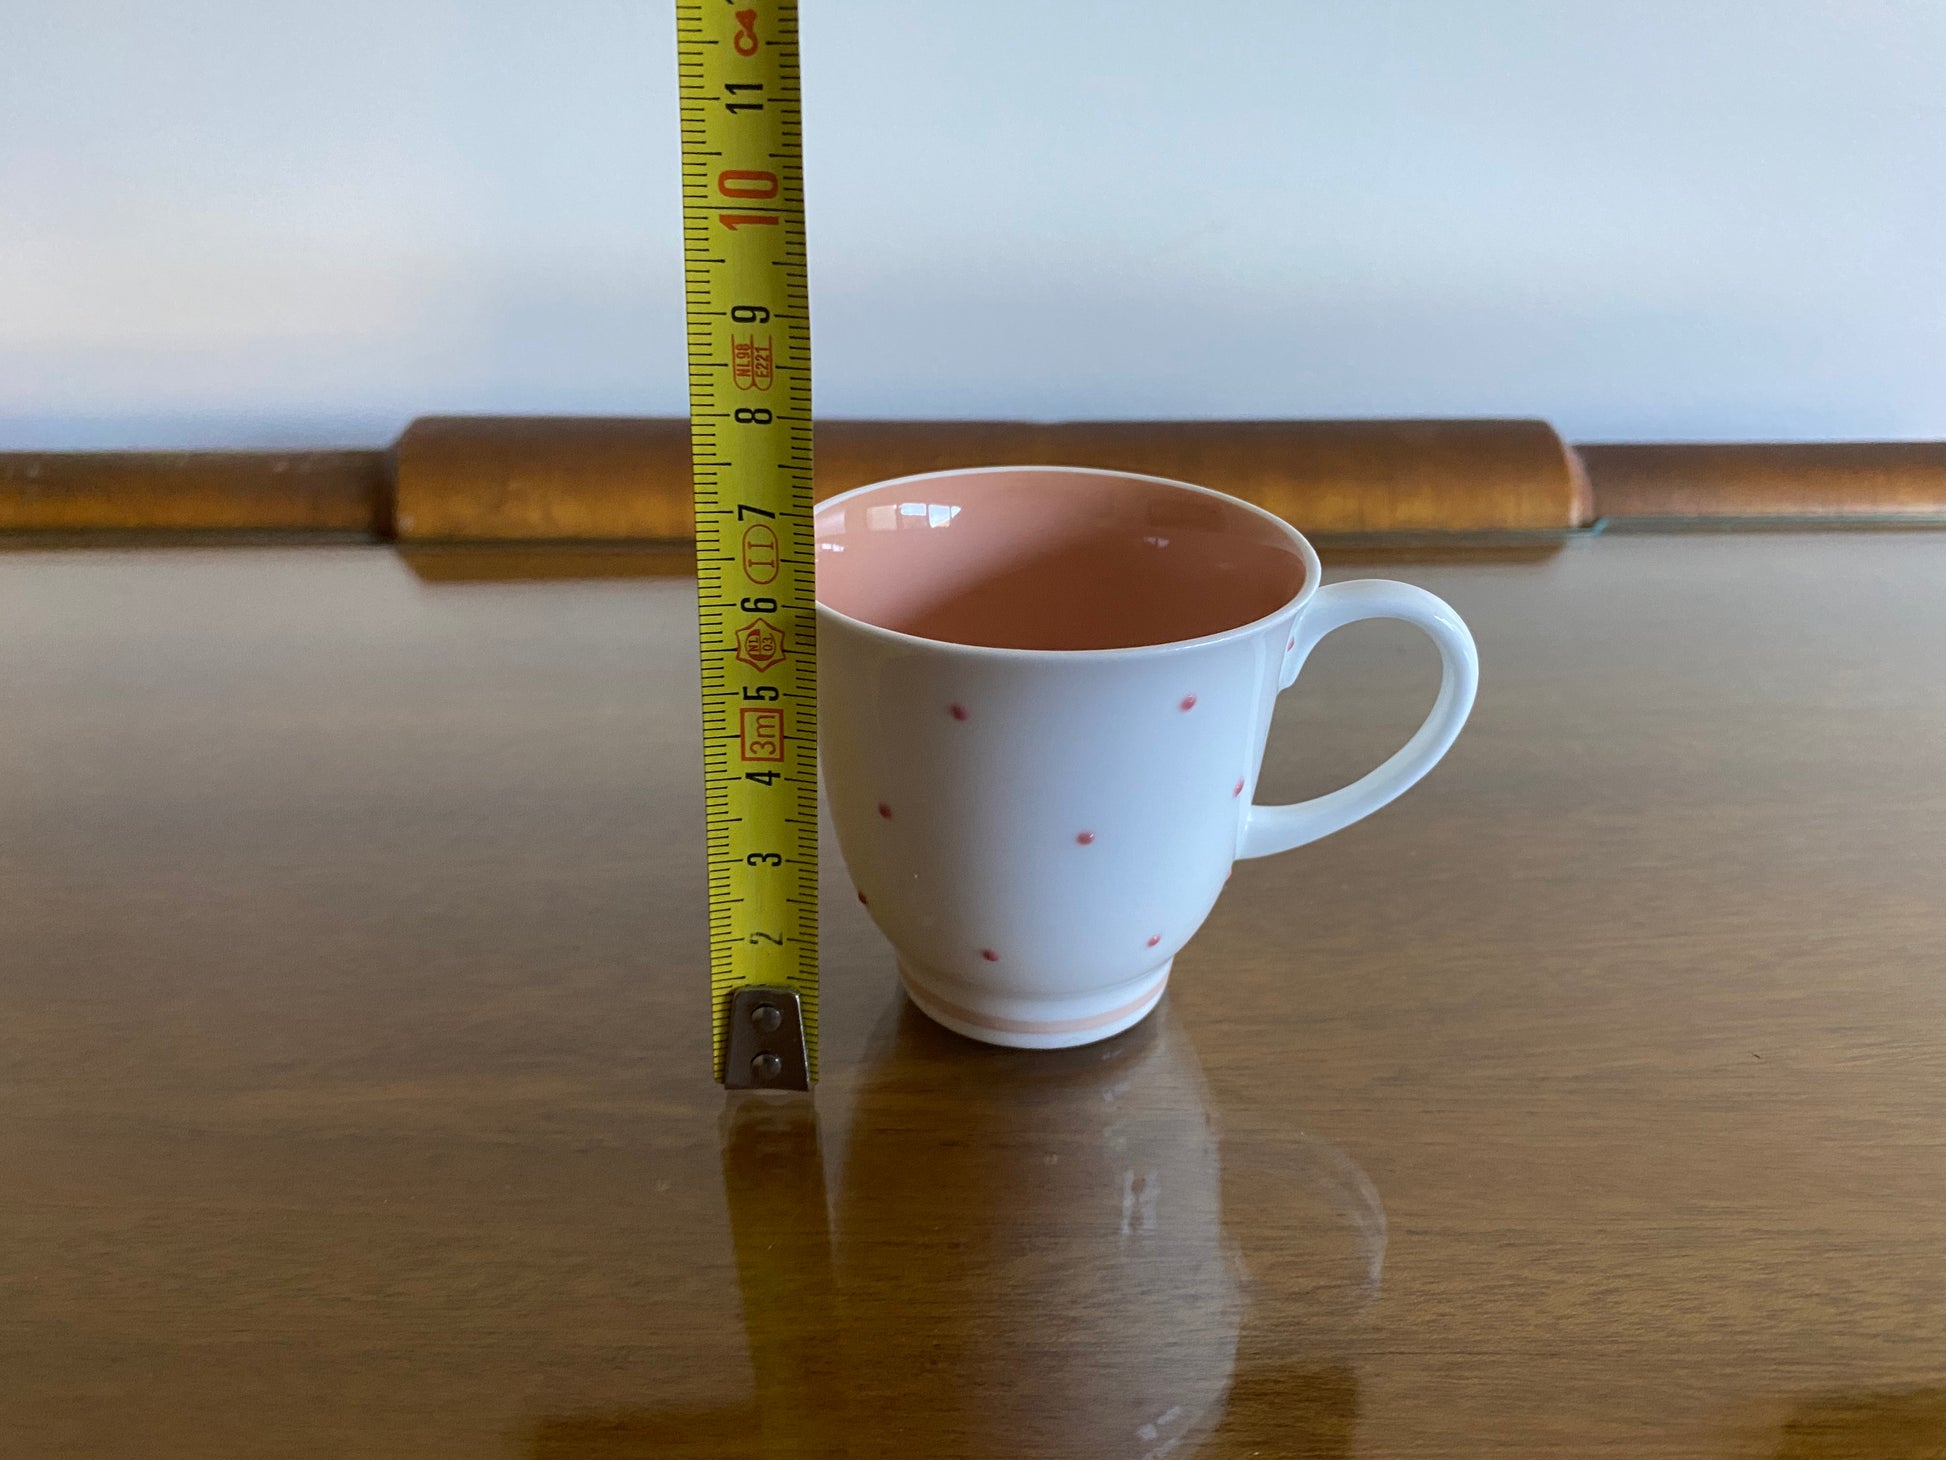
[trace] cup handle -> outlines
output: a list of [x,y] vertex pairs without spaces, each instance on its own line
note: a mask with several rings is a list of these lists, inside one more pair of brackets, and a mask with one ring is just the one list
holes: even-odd
[[1478,664],[1475,644],[1463,621],[1444,601],[1418,587],[1388,580],[1363,580],[1323,586],[1298,617],[1279,686],[1288,689],[1315,645],[1328,633],[1354,621],[1392,617],[1422,627],[1434,641],[1442,658],[1442,682],[1435,704],[1420,728],[1402,748],[1373,771],[1337,791],[1289,806],[1252,805],[1247,812],[1240,840],[1239,857],[1255,857],[1290,850],[1329,835],[1383,807],[1412,786],[1444,756],[1468,717],[1477,690]]

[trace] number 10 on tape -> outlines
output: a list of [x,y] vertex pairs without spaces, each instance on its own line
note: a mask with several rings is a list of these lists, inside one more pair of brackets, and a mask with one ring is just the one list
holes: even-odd
[[[812,1076],[816,1071],[817,956],[816,686],[810,372],[795,0],[677,0],[688,366],[696,515],[704,725],[713,1045],[716,1078],[733,1084],[770,1082],[726,1069],[732,1003],[740,991],[760,987],[796,994]],[[760,1052],[761,1070],[777,1071],[778,1060]]]

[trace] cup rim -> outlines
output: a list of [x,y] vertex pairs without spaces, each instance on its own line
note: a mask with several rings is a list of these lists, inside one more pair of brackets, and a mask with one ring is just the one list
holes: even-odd
[[1096,660],[1182,652],[1246,637],[1303,608],[1319,588],[1322,569],[1318,555],[1306,537],[1283,518],[1251,502],[1214,489],[1172,478],[1107,468],[1044,464],[1020,464],[938,469],[866,483],[813,504],[813,549],[816,553],[816,517],[821,512],[863,494],[906,483],[989,474],[1031,472],[1104,476],[1165,486],[1211,498],[1253,514],[1273,526],[1296,548],[1305,570],[1303,585],[1297,594],[1269,612],[1246,623],[1198,637],[1151,644],[1089,649],[1048,649],[976,645],[906,633],[851,616],[814,597],[815,613],[884,641],[1007,659]]

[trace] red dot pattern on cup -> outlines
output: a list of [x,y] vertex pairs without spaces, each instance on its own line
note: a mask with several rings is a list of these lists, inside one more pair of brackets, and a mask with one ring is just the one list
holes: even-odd
[[[966,722],[970,715],[964,704],[954,701],[948,707],[948,712],[955,721]],[[1178,703],[1178,710],[1185,713],[1194,709],[1199,698],[1193,693],[1184,696]],[[1076,834],[1076,843],[1083,846],[1093,845],[1097,835],[1088,829]],[[999,956],[993,948],[981,948],[980,955],[985,962],[999,962]],[[892,809],[888,803],[880,802],[877,807],[878,816],[888,820],[892,818]],[[1240,797],[1245,787],[1245,779],[1239,778],[1233,787],[1232,797]],[[1148,936],[1146,946],[1152,948],[1160,945],[1162,935],[1158,933]],[[869,905],[866,894],[861,889],[856,894],[861,905]],[[1296,639],[1292,638],[1286,648],[1294,649]],[[1224,881],[1230,880],[1227,872]]]
[[862,905],[869,906],[869,901],[866,894],[860,889],[856,891],[858,902]]
[[880,817],[888,820],[892,818],[892,810],[888,803],[880,802],[877,806],[877,812]]

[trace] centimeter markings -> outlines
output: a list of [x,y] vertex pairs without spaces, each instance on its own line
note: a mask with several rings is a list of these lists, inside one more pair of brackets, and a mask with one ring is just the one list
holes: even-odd
[[715,1078],[723,1081],[731,996],[747,985],[789,986],[799,994],[813,1079],[817,1071],[817,963],[816,686],[808,293],[805,273],[796,0],[676,0],[690,405],[696,510],[705,751],[711,1006]]

